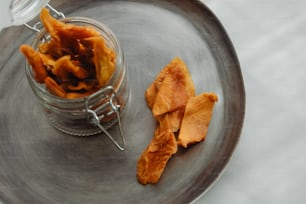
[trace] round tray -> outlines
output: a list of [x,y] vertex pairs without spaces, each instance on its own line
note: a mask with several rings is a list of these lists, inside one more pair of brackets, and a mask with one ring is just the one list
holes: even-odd
[[[127,150],[120,152],[104,134],[87,137],[76,137],[63,134],[50,126],[28,84],[24,70],[25,60],[18,50],[21,43],[31,43],[35,34],[23,26],[6,29],[0,33],[1,62],[0,73],[0,202],[7,203],[154,203],[184,203],[192,201],[205,192],[219,176],[230,158],[239,139],[244,117],[245,105],[245,96],[243,82],[238,60],[233,47],[224,29],[216,17],[207,7],[197,0],[168,1],[154,0],[103,1],[85,0],[68,0],[64,1],[54,0],[51,5],[68,16],[80,16],[93,18],[109,26],[117,36],[123,49],[128,69],[130,96],[126,111],[122,118],[123,129],[127,144]],[[162,68],[176,56],[182,58],[189,67],[198,93],[212,91],[217,93],[219,100],[215,107],[206,140],[187,149],[181,149],[170,159],[158,184],[143,186],[136,181],[136,164],[139,157],[152,138],[156,124],[144,98],[144,92]],[[116,137],[120,134],[116,126],[109,131]]]

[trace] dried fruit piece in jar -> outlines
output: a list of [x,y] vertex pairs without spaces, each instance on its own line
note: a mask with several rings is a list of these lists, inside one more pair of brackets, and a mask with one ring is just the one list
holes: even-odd
[[22,45],[21,47],[20,45],[20,50],[27,59],[29,63],[32,67],[34,73],[34,77],[37,82],[39,83],[43,83],[46,77],[48,76],[47,71],[44,65],[38,52],[37,52],[31,47],[27,45]]
[[208,128],[212,115],[215,102],[219,99],[215,93],[203,93],[199,95],[190,99],[186,106],[184,115],[179,134],[178,139],[178,144],[186,148],[190,144],[192,144],[204,140],[206,136]]
[[115,68],[115,54],[113,50],[107,47],[104,40],[100,37],[92,37],[85,40],[89,42],[92,44],[93,50],[93,60],[95,65],[96,75],[100,88],[101,87],[105,86],[106,84],[109,80],[114,72]]
[[39,52],[37,52],[39,55],[43,64],[45,67],[47,71],[52,70],[54,66],[56,61],[55,60],[51,55],[43,54]]
[[79,46],[79,42],[81,38],[82,39],[94,36],[100,36],[99,32],[93,28],[84,26],[79,26],[71,24],[67,24],[56,19],[51,16],[46,8],[41,9],[40,18],[45,28],[50,34],[50,35],[57,47],[61,47],[61,50],[68,53],[73,54],[77,54]]
[[83,68],[79,66],[71,60],[71,56],[69,55],[67,55],[60,58],[56,61],[52,70],[52,73],[59,78],[62,82],[69,81],[72,77],[73,76],[79,79],[84,79],[88,77],[88,72]]
[[97,84],[96,80],[83,80],[85,81],[80,81],[75,85],[74,85],[70,83],[64,84],[66,83],[62,84],[62,88],[63,86],[65,90],[70,91],[92,91],[96,89]]
[[91,91],[88,91],[86,92],[70,92],[65,95],[65,98],[70,99],[82,98],[90,95],[95,92]]
[[46,77],[44,81],[45,83],[46,89],[51,93],[59,97],[65,98],[66,97],[66,93],[56,81],[50,77]]

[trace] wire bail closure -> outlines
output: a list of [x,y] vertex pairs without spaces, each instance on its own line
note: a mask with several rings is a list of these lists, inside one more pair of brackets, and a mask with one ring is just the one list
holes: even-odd
[[[104,88],[102,92],[106,98],[106,102],[95,108],[89,106],[89,102],[94,99],[95,95],[91,95],[91,96],[85,98],[85,105],[86,111],[88,114],[88,119],[91,123],[95,125],[104,133],[108,136],[108,137],[119,150],[124,151],[126,146],[126,143],[125,138],[123,132],[120,116],[121,106],[118,98],[117,95],[112,86],[108,86]],[[119,144],[100,122],[105,117],[113,115],[114,114],[116,115],[116,119],[118,123],[121,140],[122,145]],[[101,110],[109,108],[109,111],[103,114],[99,115],[98,112],[101,112]]]
[[[54,17],[58,19],[65,18],[65,17],[64,13],[58,11],[49,4],[46,4],[46,8],[48,8],[50,12],[50,14]],[[24,24],[27,28],[34,32],[40,32],[40,31],[42,27],[42,23],[39,21],[40,22],[36,22],[34,25],[30,25],[27,23]]]

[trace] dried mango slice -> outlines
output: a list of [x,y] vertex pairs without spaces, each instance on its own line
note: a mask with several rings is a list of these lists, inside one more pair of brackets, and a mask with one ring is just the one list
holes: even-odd
[[185,106],[189,98],[195,96],[195,88],[191,76],[185,63],[180,58],[176,57],[162,69],[152,84],[148,88],[145,93],[145,97],[147,104],[152,110],[154,116],[156,120],[160,122],[167,114],[173,132],[177,132],[179,130],[181,122],[183,117]]
[[205,139],[210,121],[212,116],[212,114],[215,102],[219,99],[215,93],[203,93],[199,95],[190,99],[187,104],[184,115],[179,134],[178,139],[178,144],[186,148],[190,144],[196,143],[201,141]]
[[73,99],[82,98],[90,95],[95,92],[91,91],[88,91],[86,92],[80,92],[82,93],[76,92],[70,92],[65,95],[65,98],[69,99]]
[[153,115],[156,117],[183,107],[185,106],[189,98],[195,96],[195,90],[193,82],[190,74],[186,65],[180,58],[176,57],[167,65],[163,68],[153,83],[149,87],[146,91],[145,95],[148,106],[152,109]]
[[103,38],[99,37],[92,37],[85,40],[92,43],[94,52],[93,53],[93,60],[95,65],[96,73],[96,77],[98,81],[100,87],[101,87],[105,86],[111,77],[115,70],[115,54],[113,50],[107,47]]
[[64,86],[66,90],[71,91],[88,91],[95,90],[97,85],[97,84],[96,80],[87,80],[85,81],[80,81],[75,85],[69,83],[67,84],[63,84],[63,86]]
[[43,83],[45,78],[48,76],[47,71],[44,65],[38,52],[37,52],[31,47],[27,45],[21,45],[20,48],[21,53],[26,57],[29,63],[32,67],[34,73],[34,77],[37,82],[39,83]]
[[60,41],[61,37],[69,36],[75,39],[82,39],[95,36],[100,36],[100,33],[95,29],[91,27],[87,26],[80,26],[72,24],[67,24],[58,20],[51,16],[48,9],[44,8],[43,7],[40,14],[40,18],[45,28],[50,34],[52,38]]
[[171,66],[169,65],[172,63],[170,63],[162,69],[156,78],[153,82],[147,89],[145,93],[145,97],[147,104],[148,105],[150,109],[152,109],[155,102],[155,98],[159,90],[162,83],[163,83],[164,79],[168,72]]
[[177,151],[177,145],[176,140],[174,134],[170,128],[168,122],[163,122],[155,131],[153,139],[141,155],[137,163],[137,176],[138,182],[142,184],[153,183],[157,183],[159,180],[165,168],[168,161]]
[[56,81],[50,77],[46,77],[44,81],[46,88],[49,92],[59,97],[65,98],[66,97],[66,93]]
[[173,133],[174,132],[178,132],[180,128],[182,120],[184,115],[185,107],[178,109],[172,112],[167,113],[157,118],[157,120],[159,123],[163,123],[165,117],[167,117],[169,122],[169,126]]
[[52,56],[45,54],[43,54],[39,52],[38,53],[40,57],[42,62],[46,68],[48,70],[54,69],[53,68],[56,62],[53,58]]
[[67,52],[70,52],[77,53],[79,46],[79,40],[82,39],[95,36],[100,36],[99,32],[93,28],[86,26],[79,26],[71,24],[67,24],[63,22],[59,21],[51,16],[46,8],[42,8],[40,15],[40,18],[45,28],[50,34],[51,38],[60,46],[57,47],[60,47]]
[[185,85],[183,79],[182,81],[183,76],[180,70],[171,70],[170,74],[166,76],[162,84],[160,89],[157,94],[155,98],[154,104],[152,110],[154,117],[157,117],[166,113],[168,113],[185,106],[188,100],[188,96],[185,90]]
[[61,81],[66,82],[64,81],[69,81],[70,78],[71,80],[71,75],[79,79],[84,79],[88,77],[88,72],[84,69],[82,67],[78,66],[72,62],[70,54],[62,57],[55,62],[54,67],[52,70],[52,73],[58,77]]
[[63,54],[61,50],[61,48],[58,43],[54,42],[56,41],[52,39],[51,40],[44,43],[42,43],[38,45],[39,51],[39,52],[43,54],[52,56],[53,59],[57,59],[61,57],[62,55],[63,57]]

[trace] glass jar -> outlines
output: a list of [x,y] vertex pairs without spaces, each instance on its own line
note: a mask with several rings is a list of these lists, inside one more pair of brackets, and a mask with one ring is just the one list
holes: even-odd
[[[106,45],[113,49],[116,54],[116,69],[107,85],[91,95],[87,97],[75,99],[67,99],[58,97],[50,93],[46,90],[45,85],[36,82],[31,66],[27,63],[25,68],[28,81],[33,91],[37,97],[52,126],[61,131],[68,134],[78,136],[87,136],[96,134],[106,130],[118,122],[121,130],[120,116],[122,116],[123,112],[126,107],[129,96],[128,81],[126,67],[123,52],[116,37],[108,27],[92,19],[81,17],[62,18],[62,22],[85,26],[91,26],[101,33],[105,41]],[[37,35],[32,44],[32,48],[37,48],[39,44],[47,41],[51,38],[44,28]]]

